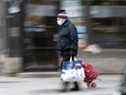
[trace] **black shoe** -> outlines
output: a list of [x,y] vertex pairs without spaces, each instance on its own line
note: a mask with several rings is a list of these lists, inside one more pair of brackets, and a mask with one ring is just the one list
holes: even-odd
[[122,93],[121,95],[126,95],[126,93]]
[[69,91],[79,91],[81,89],[77,88],[73,88]]
[[80,89],[78,82],[74,82],[74,87],[70,90],[73,91],[79,91]]
[[69,86],[69,82],[63,82],[62,87],[63,85],[61,92],[65,92],[68,91]]

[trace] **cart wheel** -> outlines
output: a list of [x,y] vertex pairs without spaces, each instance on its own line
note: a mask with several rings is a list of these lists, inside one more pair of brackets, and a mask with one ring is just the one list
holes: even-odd
[[90,85],[92,88],[96,88],[96,83],[92,82],[94,83],[90,83],[92,84]]

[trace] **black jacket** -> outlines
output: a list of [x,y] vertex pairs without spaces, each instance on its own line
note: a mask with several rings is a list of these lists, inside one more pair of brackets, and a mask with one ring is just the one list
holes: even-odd
[[59,34],[58,32],[59,36],[58,45],[60,49],[61,55],[64,56],[68,55],[69,56],[76,56],[77,55],[78,45],[78,41],[77,30],[75,26],[74,27],[74,23],[73,25],[69,20],[66,20],[63,25],[59,26]]

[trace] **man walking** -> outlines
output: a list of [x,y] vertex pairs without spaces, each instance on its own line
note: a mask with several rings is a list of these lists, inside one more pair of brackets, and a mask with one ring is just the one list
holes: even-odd
[[[66,13],[65,10],[60,10],[57,16],[58,31],[59,41],[58,39],[58,44],[60,52],[60,57],[62,57],[61,68],[62,70],[62,65],[63,61],[69,61],[72,56],[73,60],[76,55],[77,57],[78,51],[78,41],[77,30],[75,26],[71,22],[68,18]],[[71,90],[79,90],[79,86],[77,82],[74,82],[74,88]],[[65,82],[64,85],[65,86],[67,87],[69,83],[70,82]]]

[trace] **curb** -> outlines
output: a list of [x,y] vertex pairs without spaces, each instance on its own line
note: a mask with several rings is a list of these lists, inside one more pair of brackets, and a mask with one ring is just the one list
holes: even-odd
[[[18,73],[16,77],[23,78],[49,78],[60,77],[60,72],[24,72],[22,73]],[[116,79],[116,78],[120,78],[124,75],[122,74],[118,74],[114,73],[108,74],[103,73],[98,76],[100,77],[104,77],[105,76],[107,78],[111,77],[110,76]]]

